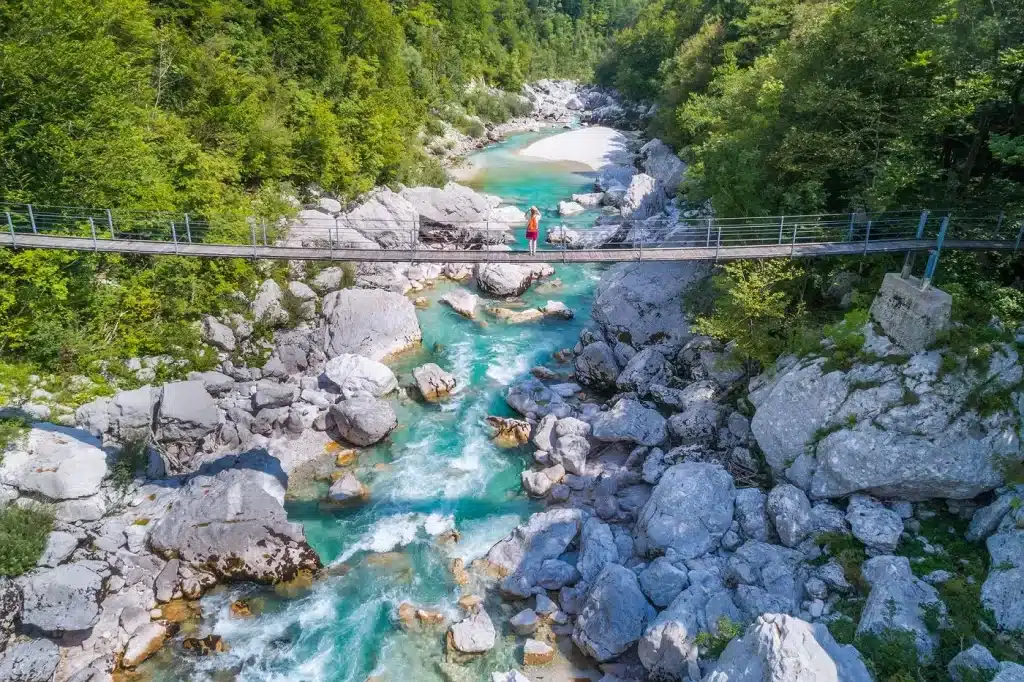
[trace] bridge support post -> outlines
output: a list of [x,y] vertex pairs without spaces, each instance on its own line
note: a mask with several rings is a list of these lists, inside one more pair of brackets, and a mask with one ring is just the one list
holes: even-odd
[[914,277],[902,278],[901,273],[892,272],[885,275],[882,285],[870,308],[870,315],[882,328],[886,335],[906,352],[915,352],[926,349],[950,323],[952,297],[947,293],[935,288],[921,288],[922,282]]
[[936,270],[945,236],[948,226],[950,218],[947,216],[942,219],[937,240],[936,249],[931,252],[924,277],[921,284],[922,291],[927,289],[930,285]]
[[1024,221],[1022,221],[1020,228],[1017,235],[1014,248],[1014,252],[1018,251],[1021,241],[1022,237],[1024,237]]
[[872,224],[871,219],[867,223],[864,243],[864,247],[862,255],[866,256],[868,248]]
[[[915,251],[908,251],[905,257],[904,265],[901,271],[901,277],[906,280],[911,274],[915,258]],[[929,214],[929,210],[923,210],[921,213],[916,233],[915,239],[920,240],[922,239],[925,226],[927,222]]]
[[719,254],[721,246],[722,229],[722,225],[719,223],[718,227],[716,243],[715,262],[717,264],[719,258]]
[[111,236],[111,240],[116,240],[115,232],[112,219],[112,214],[110,209],[105,209],[109,231]]
[[190,222],[189,215],[186,213],[184,216],[187,236],[187,240],[191,245],[192,239],[190,227]]
[[855,224],[855,213],[851,211],[850,217],[847,235],[846,241],[852,243]]
[[255,222],[252,220],[250,220],[251,237],[251,241],[253,249],[253,255],[254,261],[257,257],[256,238],[256,231]]
[[98,250],[97,237],[95,223],[93,217],[90,216],[88,220],[90,225],[91,233],[94,248],[94,252]]
[[791,252],[790,256],[793,257],[795,253],[795,247],[798,227],[799,223],[794,223],[791,244]]
[[779,229],[778,244],[781,246],[783,238],[783,232],[785,220],[785,216],[780,217]]
[[5,212],[7,224],[11,235],[12,246],[16,244],[16,236],[11,215],[9,211]]
[[170,222],[172,239],[174,246],[174,252],[177,253],[178,251],[178,243],[175,223],[172,221]]
[[28,204],[27,207],[33,234],[37,234],[37,228],[33,208],[31,204]]

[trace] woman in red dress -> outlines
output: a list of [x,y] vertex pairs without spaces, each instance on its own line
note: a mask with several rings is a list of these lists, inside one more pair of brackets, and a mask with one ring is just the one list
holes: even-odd
[[537,241],[539,236],[539,223],[540,213],[536,206],[530,208],[526,234],[529,248],[529,252],[532,256],[536,254]]

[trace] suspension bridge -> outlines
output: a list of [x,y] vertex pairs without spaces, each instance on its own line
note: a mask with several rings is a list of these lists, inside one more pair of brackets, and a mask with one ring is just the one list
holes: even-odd
[[707,216],[672,219],[663,216],[641,220],[598,219],[598,225],[542,224],[541,241],[535,254],[528,252],[524,224],[486,220],[463,221],[433,220],[425,216],[410,220],[360,220],[343,217],[269,222],[256,219],[197,219],[187,214],[1,203],[0,247],[66,250],[109,253],[292,260],[501,263],[720,260],[836,256],[907,252],[908,267],[915,252],[931,251],[926,278],[930,279],[942,249],[1001,251],[1018,251],[1024,234],[1024,221],[1003,215],[955,214],[938,211],[799,215],[722,218]]

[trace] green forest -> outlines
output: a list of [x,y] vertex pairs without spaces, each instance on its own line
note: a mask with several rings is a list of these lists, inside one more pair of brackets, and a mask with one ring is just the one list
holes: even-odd
[[[690,166],[681,197],[692,204],[711,198],[718,216],[932,208],[1020,216],[1024,200],[1024,3],[1005,0],[295,0],[12,0],[0,6],[0,201],[181,211],[232,218],[242,230],[248,215],[276,216],[287,210],[280,198],[313,186],[349,200],[378,184],[443,182],[443,171],[423,147],[424,133],[454,105],[495,120],[510,115],[504,104],[467,96],[473,82],[516,92],[521,84],[540,77],[571,77],[616,88],[629,99],[658,104],[646,134],[670,141]],[[85,372],[95,360],[168,352],[187,355],[199,349],[191,322],[226,305],[230,291],[248,290],[267,273],[246,262],[2,251],[0,266],[0,372]],[[769,315],[780,339],[792,336],[845,260],[811,265],[739,264],[718,278],[719,295],[766,288],[778,293]],[[956,293],[971,321],[997,314],[1009,324],[1024,321],[1017,266],[1009,257],[945,255],[938,282]],[[723,334],[752,326],[742,301],[716,329]],[[892,264],[879,259],[873,262],[875,276]]]
[[[379,184],[437,182],[444,174],[419,143],[422,129],[452,104],[482,109],[482,102],[465,98],[468,85],[481,82],[515,92],[527,80],[548,76],[588,78],[611,33],[629,24],[635,12],[633,0],[607,0],[598,6],[579,0],[401,0],[13,0],[0,4],[0,201],[184,211],[234,220],[241,231],[249,214],[276,216],[285,210],[280,198],[313,185],[348,199]],[[205,312],[217,312],[231,291],[250,288],[258,276],[250,262],[118,257],[5,250],[0,253],[0,356],[6,371],[85,371],[95,359],[195,349],[196,334],[187,324]]]

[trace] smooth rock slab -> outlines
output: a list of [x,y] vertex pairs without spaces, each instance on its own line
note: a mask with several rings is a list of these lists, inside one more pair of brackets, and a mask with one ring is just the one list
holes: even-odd
[[22,623],[48,633],[75,632],[90,629],[99,619],[98,597],[102,584],[102,578],[83,564],[64,564],[55,568],[30,572],[20,579],[24,599],[22,617]]
[[585,653],[600,662],[608,661],[622,654],[640,638],[649,623],[657,615],[655,610],[647,601],[632,570],[616,564],[608,564],[597,578],[588,595],[574,626],[572,637],[577,646]]
[[37,563],[38,566],[45,567],[54,567],[66,560],[77,547],[78,541],[76,537],[70,533],[59,531],[54,531],[49,534],[45,548]]
[[459,288],[451,291],[442,296],[441,301],[447,304],[454,310],[461,315],[467,318],[471,319],[475,318],[477,309],[480,304],[480,297],[465,289]]
[[125,648],[121,662],[123,666],[130,668],[137,666],[158,650],[163,644],[167,636],[166,626],[156,622],[152,622],[143,625],[132,635]]
[[43,424],[30,429],[23,442],[24,446],[19,445],[4,454],[0,470],[0,483],[18,488],[21,492],[38,494],[53,500],[65,500],[89,497],[99,492],[101,482],[107,472],[107,455],[100,447],[100,441],[85,431],[47,424]]

